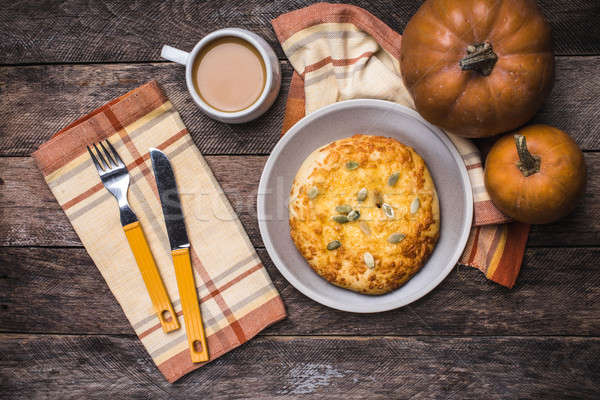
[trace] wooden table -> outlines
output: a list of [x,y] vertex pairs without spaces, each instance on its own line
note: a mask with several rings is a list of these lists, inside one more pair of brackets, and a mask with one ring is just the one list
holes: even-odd
[[[0,394],[5,398],[259,398],[311,395],[327,398],[518,398],[598,397],[600,383],[600,1],[541,0],[540,5],[553,26],[556,54],[556,82],[553,93],[534,121],[554,125],[571,134],[584,151],[589,173],[586,195],[573,214],[556,224],[533,227],[520,277],[512,291],[486,280],[478,270],[459,266],[428,296],[402,309],[374,315],[357,315],[327,309],[302,295],[281,276],[268,257],[259,234],[256,218],[255,193],[265,160],[278,139],[291,71],[270,27],[270,19],[310,2],[304,0],[286,1],[247,0],[241,1],[50,1],[4,1],[0,8],[0,293]],[[119,307],[35,167],[29,154],[58,130],[87,111],[151,79],[157,79],[175,105],[233,205],[290,312],[288,318],[264,331],[259,337],[171,385],[166,383],[137,339]],[[284,76],[281,94],[273,108],[257,121],[242,125],[227,125],[210,120],[199,111],[186,92],[183,68],[159,59],[161,44],[168,43],[187,50],[207,32],[227,26],[242,26],[264,36],[278,51]],[[385,1],[355,1],[400,32],[421,2],[415,0]]]

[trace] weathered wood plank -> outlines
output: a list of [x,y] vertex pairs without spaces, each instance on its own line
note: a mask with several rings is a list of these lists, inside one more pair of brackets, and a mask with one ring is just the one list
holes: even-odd
[[191,373],[174,384],[166,383],[140,344],[132,337],[78,336],[0,335],[0,351],[3,361],[0,365],[0,386],[4,398],[35,398],[88,399],[117,397],[187,399],[194,397],[217,399],[297,397],[307,395],[330,399],[399,398],[548,398],[594,398],[600,389],[600,371],[597,366],[600,339],[567,337],[479,337],[467,338],[445,337],[392,337],[356,338],[285,337],[257,338],[206,366]]
[[[205,116],[192,101],[185,87],[184,68],[171,63],[142,64],[80,65],[53,65],[18,67],[0,67],[0,108],[2,115],[0,122],[0,156],[27,156],[57,131],[82,115],[110,100],[152,79],[157,79],[181,115],[187,127],[203,154],[268,154],[278,141],[292,69],[287,62],[282,62],[283,76],[282,90],[275,104],[265,115],[248,124],[230,125],[212,120]],[[600,68],[600,56],[594,57],[558,57],[557,62],[557,81],[551,96],[533,121],[553,125],[569,132],[583,149],[600,150],[600,76],[597,72]]]
[[[288,311],[288,318],[265,331],[265,335],[567,335],[600,336],[600,276],[595,268],[600,258],[600,248],[537,248],[527,250],[524,264],[516,285],[511,291],[489,281],[477,270],[458,266],[441,285],[424,298],[402,309],[371,315],[352,314],[329,309],[305,297],[286,281],[274,266],[263,248],[258,252],[282,297]],[[3,315],[0,332],[47,332],[77,334],[133,334],[132,330],[101,276],[83,249],[15,248],[3,248],[0,257],[0,309]]]
[[[81,246],[80,242],[63,212],[54,199],[31,158],[7,157],[0,159],[0,228],[0,246]],[[588,170],[588,184],[585,196],[571,215],[554,224],[533,227],[528,245],[537,246],[600,246],[600,153],[585,153]],[[207,156],[207,161],[230,201],[255,246],[263,246],[258,227],[256,209],[256,200],[258,183],[267,156]]]
[[[279,56],[284,57],[270,24],[272,19],[286,12],[303,7],[314,2],[310,0],[286,1],[243,0],[230,1],[225,8],[220,0],[197,2],[189,0],[168,2],[154,1],[112,1],[92,2],[81,0],[62,2],[46,1],[42,7],[38,1],[13,1],[4,5],[0,17],[0,64],[30,63],[123,62],[160,61],[160,47],[166,43],[175,45],[189,51],[199,39],[213,30],[234,26],[249,29],[264,37],[276,50]],[[597,23],[600,7],[596,0],[563,1],[557,0],[540,0],[539,4],[552,26],[556,53],[561,55],[600,54],[600,30]],[[367,9],[397,31],[402,32],[407,22],[420,5],[422,1],[344,0]]]

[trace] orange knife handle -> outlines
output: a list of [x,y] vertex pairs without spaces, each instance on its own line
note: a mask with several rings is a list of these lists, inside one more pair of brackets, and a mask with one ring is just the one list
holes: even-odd
[[203,362],[209,360],[208,347],[207,349],[206,340],[195,283],[190,258],[190,252],[189,248],[184,248],[171,251],[174,264],[177,283],[182,306],[183,313],[187,338],[191,356],[192,362]]
[[155,311],[161,323],[163,331],[166,333],[179,329],[180,327],[178,320],[155,262],[144,234],[139,221],[136,221],[123,227],[131,249],[133,253],[140,271]]

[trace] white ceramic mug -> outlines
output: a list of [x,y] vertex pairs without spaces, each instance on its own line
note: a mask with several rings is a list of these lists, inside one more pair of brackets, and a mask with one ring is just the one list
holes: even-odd
[[[252,32],[238,28],[228,28],[212,32],[199,41],[190,53],[166,45],[162,46],[161,57],[186,66],[186,82],[188,90],[196,104],[209,116],[214,119],[229,123],[242,123],[255,119],[264,113],[274,102],[279,92],[281,83],[281,73],[278,59],[273,49],[264,39]],[[197,92],[192,80],[192,72],[194,61],[204,47],[211,42],[222,37],[235,37],[245,40],[257,49],[263,60],[266,71],[266,81],[263,91],[257,101],[247,108],[236,112],[226,112],[215,109],[206,103]]]

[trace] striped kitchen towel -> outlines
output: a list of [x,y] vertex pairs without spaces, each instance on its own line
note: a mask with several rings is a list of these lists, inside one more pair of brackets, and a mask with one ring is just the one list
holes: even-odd
[[[237,217],[204,159],[193,142],[178,113],[156,83],[152,81],[101,107],[62,130],[32,154],[47,183],[124,312],[134,330],[155,363],[169,382],[173,382],[189,372],[203,365],[191,363],[169,244],[148,151],[151,146],[163,150],[170,159],[175,173],[191,245],[191,256],[211,361],[247,341],[269,325],[284,318],[286,314],[282,301]],[[132,208],[140,220],[156,262],[181,325],[179,330],[165,334],[154,311],[136,263],[120,223],[118,207],[114,198],[104,187],[86,149],[86,145],[108,138],[127,166],[131,180],[128,197]]]
[[[329,104],[339,101],[360,98],[372,98],[392,101],[413,108],[414,103],[401,78],[399,58],[400,54],[401,36],[364,9],[355,6],[340,4],[320,3],[282,15],[271,22],[284,51],[295,71],[293,75],[288,97],[282,132],[286,131],[303,116]],[[459,263],[480,269],[489,279],[508,287],[513,287],[519,272],[530,226],[511,221],[494,207],[484,185],[482,159],[478,148],[470,141],[452,134],[448,134],[463,158],[466,165],[473,190],[474,204],[474,219],[471,234]]]

